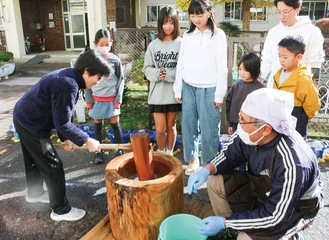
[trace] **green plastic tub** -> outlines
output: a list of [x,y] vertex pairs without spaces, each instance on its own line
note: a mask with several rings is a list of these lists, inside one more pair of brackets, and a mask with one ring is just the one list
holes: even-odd
[[206,240],[208,236],[201,235],[197,230],[195,226],[195,225],[200,223],[201,219],[193,215],[187,214],[176,214],[166,218],[160,225],[158,240]]

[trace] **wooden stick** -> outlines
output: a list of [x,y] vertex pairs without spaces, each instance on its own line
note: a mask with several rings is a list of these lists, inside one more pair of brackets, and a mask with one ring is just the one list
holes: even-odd
[[131,143],[134,156],[134,160],[138,177],[141,181],[154,179],[154,171],[152,163],[153,158],[152,154],[152,150],[150,146],[150,141],[149,134],[145,132],[139,132],[135,134],[132,134],[130,137]]
[[[131,150],[132,148],[130,143],[126,143],[128,144],[100,144],[99,147],[100,149],[105,150],[114,150],[118,149]],[[85,144],[80,147],[76,145],[73,145],[73,148],[81,150],[88,149],[87,145]],[[63,149],[65,145],[63,144],[53,144],[54,148],[59,149]]]

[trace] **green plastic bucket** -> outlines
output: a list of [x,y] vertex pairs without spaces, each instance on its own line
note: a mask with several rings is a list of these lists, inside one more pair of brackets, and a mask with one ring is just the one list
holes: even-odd
[[160,225],[158,240],[206,240],[208,236],[201,235],[197,230],[195,226],[196,224],[200,223],[201,219],[193,215],[187,214],[177,214],[168,217],[164,220],[162,222]]

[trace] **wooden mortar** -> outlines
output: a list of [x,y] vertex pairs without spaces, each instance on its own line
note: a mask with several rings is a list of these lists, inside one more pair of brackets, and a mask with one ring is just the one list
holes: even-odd
[[183,168],[181,162],[175,157],[159,153],[153,153],[152,163],[154,172],[155,179],[143,181],[133,180],[137,178],[137,173],[135,165],[133,151],[120,156],[112,160],[107,164],[105,173],[108,205],[108,212],[112,234],[117,239],[134,240],[138,239],[143,240],[156,240],[159,233],[159,227],[162,221],[169,216],[183,211],[184,200],[183,189]]

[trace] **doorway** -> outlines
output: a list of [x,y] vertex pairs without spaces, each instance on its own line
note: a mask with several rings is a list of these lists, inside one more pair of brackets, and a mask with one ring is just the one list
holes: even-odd
[[64,29],[65,39],[65,46],[66,50],[77,51],[82,51],[89,42],[88,36],[87,31],[88,33],[88,29],[87,0],[62,0],[63,14]]

